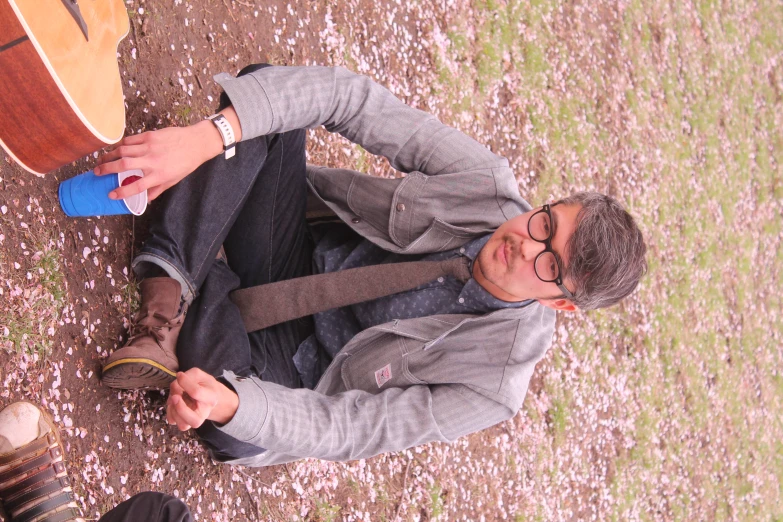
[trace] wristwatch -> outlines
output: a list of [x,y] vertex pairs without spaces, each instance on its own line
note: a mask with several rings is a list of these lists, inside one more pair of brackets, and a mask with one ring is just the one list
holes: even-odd
[[232,127],[228,120],[221,114],[215,114],[208,117],[208,119],[212,121],[220,133],[223,141],[223,148],[225,155],[225,159],[231,159],[235,154],[235,148],[236,146],[235,135]]

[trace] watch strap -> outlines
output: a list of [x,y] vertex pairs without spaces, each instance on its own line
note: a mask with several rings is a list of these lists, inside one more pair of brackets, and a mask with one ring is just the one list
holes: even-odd
[[232,127],[228,120],[221,114],[215,114],[208,117],[216,127],[221,135],[223,142],[223,148],[225,155],[225,159],[231,159],[235,154],[235,148],[236,146],[235,135]]

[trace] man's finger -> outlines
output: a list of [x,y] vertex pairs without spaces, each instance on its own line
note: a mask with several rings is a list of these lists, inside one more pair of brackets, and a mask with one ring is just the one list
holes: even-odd
[[122,186],[110,192],[108,197],[111,199],[124,199],[140,193],[148,189],[156,184],[156,179],[152,176],[145,176],[139,180],[126,186]]
[[179,395],[182,396],[184,392],[184,391],[181,386],[176,379],[170,383],[170,394],[171,396],[175,395]]
[[187,372],[182,372],[194,378],[199,382],[204,382],[205,380],[214,379],[214,377],[210,374],[197,367],[193,367],[186,371]]
[[121,158],[131,158],[143,156],[149,149],[144,145],[133,145],[121,144],[121,145],[100,157],[96,166],[92,171],[97,175],[103,175],[111,173],[118,172],[107,168],[107,164],[120,159]]
[[[105,162],[93,169],[93,173],[97,171],[96,175],[100,175],[123,172],[134,169],[144,169],[148,162],[142,157],[120,157],[111,161]],[[109,153],[110,154],[115,155],[116,151]]]
[[165,189],[162,185],[158,185],[158,186],[152,188],[148,190],[148,201],[152,201],[156,199],[167,187]]
[[174,411],[172,402],[170,397],[166,405],[166,419],[167,423],[171,425],[176,424],[178,418],[175,411]]
[[126,136],[119,141],[104,148],[107,152],[111,152],[124,145],[137,145],[145,142],[147,137],[145,136],[147,132],[135,135],[130,135]]
[[198,401],[197,401],[192,398],[185,392],[182,396],[182,400],[184,400],[186,404],[189,408],[193,410],[197,410],[201,405],[202,404]]
[[180,431],[184,432],[189,430],[193,427],[191,425],[181,419],[177,416],[176,411],[173,411],[173,414],[175,421],[174,423]]
[[208,388],[202,385],[202,379],[214,379],[210,376],[200,370],[204,377],[193,375],[192,369],[187,372],[178,372],[176,380],[187,394],[196,401],[203,402],[211,407],[215,405],[216,399],[214,392]]
[[197,428],[201,426],[208,416],[208,412],[204,412],[201,407],[194,410],[189,407],[184,400],[177,396],[174,396],[172,400],[175,412],[179,420],[192,427]]
[[170,401],[167,405],[167,420],[169,424],[176,425],[180,431],[186,431],[192,428],[191,426],[179,417],[173,404]]
[[148,131],[142,133],[133,135],[129,135],[125,137],[121,140],[120,144],[125,145],[137,145],[145,142],[149,136],[150,132]]

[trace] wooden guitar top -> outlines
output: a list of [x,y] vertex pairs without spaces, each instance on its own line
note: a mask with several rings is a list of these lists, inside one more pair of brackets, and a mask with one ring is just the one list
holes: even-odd
[[123,134],[125,123],[125,112],[122,88],[117,62],[117,45],[129,32],[129,20],[123,0],[80,0],[78,4],[89,31],[89,41],[85,40],[76,22],[64,6],[62,0],[8,0],[44,61],[66,97],[70,97],[69,103],[92,132],[100,139],[108,144],[119,141]]

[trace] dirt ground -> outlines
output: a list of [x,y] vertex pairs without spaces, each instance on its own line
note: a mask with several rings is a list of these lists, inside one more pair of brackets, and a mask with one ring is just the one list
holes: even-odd
[[[128,269],[134,246],[140,245],[148,216],[77,219],[67,218],[59,208],[57,193],[58,182],[90,169],[95,159],[85,158],[39,179],[32,176],[6,158],[0,167],[2,208],[9,208],[2,217],[4,259],[17,259],[35,265],[26,246],[41,237],[52,238],[63,255],[61,269],[68,299],[65,321],[55,321],[56,332],[51,336],[52,354],[34,361],[0,351],[0,360],[5,386],[3,404],[22,398],[47,404],[63,427],[72,476],[87,512],[98,514],[135,492],[152,489],[178,493],[201,519],[212,512],[225,513],[232,519],[244,518],[230,507],[236,496],[254,517],[256,500],[241,483],[232,483],[229,467],[215,466],[192,438],[168,427],[161,417],[165,397],[158,392],[116,393],[99,383],[101,361],[124,341],[133,287],[129,285]],[[190,2],[130,2],[131,32],[119,45],[119,63],[127,104],[127,134],[169,126],[190,124],[214,112],[220,91],[211,77],[221,71],[235,73],[241,65],[267,61],[282,64],[300,62],[319,48],[317,23],[301,39],[304,56],[283,56],[260,51],[253,34],[271,34],[280,27],[267,16],[252,16],[256,9],[207,0]],[[254,481],[267,482],[275,471],[254,472]],[[307,18],[308,7],[304,4],[290,20]],[[286,39],[294,36],[295,31],[293,22],[281,32]],[[287,4],[275,2],[274,7],[283,12]]]

